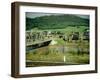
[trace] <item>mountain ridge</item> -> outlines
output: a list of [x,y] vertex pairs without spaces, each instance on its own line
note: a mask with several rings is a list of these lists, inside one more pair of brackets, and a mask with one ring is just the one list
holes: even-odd
[[66,15],[55,15],[43,16],[34,18],[30,18],[26,17],[26,30],[30,30],[34,28],[43,29],[62,29],[67,27],[68,26],[89,26],[89,19],[82,18],[78,16],[74,15],[70,15],[68,14]]

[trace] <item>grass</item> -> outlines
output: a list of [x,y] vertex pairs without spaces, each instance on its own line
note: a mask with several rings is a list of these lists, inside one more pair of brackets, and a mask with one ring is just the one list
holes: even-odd
[[[58,62],[60,62],[71,65],[72,64],[89,64],[89,58],[90,60],[89,53],[89,42],[87,41],[81,41],[81,43],[79,39],[77,42],[70,41],[70,42],[65,41],[67,42],[62,41],[64,40],[62,39],[53,37],[54,40],[57,41],[57,44],[52,46],[43,47],[41,48],[35,49],[26,53],[26,61],[33,61],[36,63],[33,63],[35,64],[30,66],[42,66],[53,65],[50,63],[46,64],[42,63],[44,64],[38,63],[34,61],[48,61],[53,63]],[[72,27],[68,26],[70,27],[66,27],[66,29],[49,29],[52,31],[60,31],[66,34],[67,35],[68,35],[72,32],[79,32],[81,36],[83,33],[83,32],[87,27],[82,26],[78,27]],[[64,63],[64,56],[66,57],[65,60],[66,59]],[[39,30],[42,31],[44,30]],[[55,65],[57,64],[52,64]],[[27,67],[27,64],[26,65]]]
[[66,61],[67,63],[71,63],[84,64],[89,64],[89,56],[90,55],[86,54],[81,55],[83,54],[80,55],[76,55],[68,53],[69,54],[64,55],[66,56]]
[[28,54],[27,55],[27,59],[26,57],[27,60],[36,61],[44,61],[57,62],[64,62],[64,59],[63,58],[65,54],[66,58],[66,62],[64,63],[74,63],[72,64],[76,63],[81,64],[89,63],[89,55],[87,54],[80,55],[68,53],[64,54],[59,53],[61,54],[57,53],[54,53],[56,54],[52,53],[48,54],[49,55],[43,54],[41,54],[37,53],[39,54],[30,53]]
[[44,30],[38,29],[34,29],[36,28],[32,29],[33,32],[37,32],[48,31],[60,31],[64,33],[66,33],[66,35],[70,34],[72,32],[80,32],[82,34],[86,28],[87,29],[89,28],[85,26],[78,26],[74,27],[70,26],[67,26],[67,27],[63,29],[64,28],[60,29],[51,29],[53,28],[45,30],[44,28]]
[[[35,61],[48,61],[53,63],[56,62],[63,63],[71,65],[72,64],[89,64],[89,52],[88,51],[89,47],[87,46],[89,46],[88,42],[80,43],[80,42],[76,43],[75,42],[71,43],[67,43],[65,47],[67,46],[69,48],[65,49],[67,48],[64,48],[64,46],[59,46],[57,45],[53,46],[49,46],[36,49],[27,53],[26,56],[26,60]],[[37,64],[40,66],[45,66],[49,64],[42,64],[44,65],[40,64],[42,65]],[[80,50],[82,51],[78,51],[77,46],[82,49]],[[65,60],[66,59],[64,63],[64,56],[66,57]],[[78,45],[80,44],[81,46]]]
[[29,53],[28,55],[27,53],[27,60],[38,61],[45,61],[58,62],[62,62],[63,60],[63,54],[57,54],[49,53],[51,54],[44,53],[40,54],[42,53],[35,54],[33,53]]

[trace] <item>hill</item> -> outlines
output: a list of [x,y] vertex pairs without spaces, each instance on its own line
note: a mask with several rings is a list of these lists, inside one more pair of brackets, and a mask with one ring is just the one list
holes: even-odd
[[78,16],[72,15],[67,15],[69,14],[65,15],[54,15],[44,16],[33,18],[27,18],[26,16],[26,30],[29,30],[34,28],[43,29],[41,30],[46,29],[63,29],[69,26],[74,26],[72,27],[79,26],[87,26],[85,27],[89,26],[89,19],[83,18]]

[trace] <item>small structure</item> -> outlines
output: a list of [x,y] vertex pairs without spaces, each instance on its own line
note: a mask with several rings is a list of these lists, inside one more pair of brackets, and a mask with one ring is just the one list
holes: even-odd
[[54,45],[58,43],[54,40],[52,40],[49,45]]

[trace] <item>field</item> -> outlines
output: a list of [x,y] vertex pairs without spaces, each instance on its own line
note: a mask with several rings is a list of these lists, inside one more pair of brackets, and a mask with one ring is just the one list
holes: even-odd
[[37,13],[27,12],[26,15],[26,67],[46,66],[71,65],[75,65],[88,64],[90,63],[89,40],[89,16],[87,15],[79,15],[65,14],[61,14],[41,13]]
[[[50,45],[39,48],[32,50],[28,51],[26,54],[26,62],[27,60],[26,65],[27,67],[40,66],[50,66],[54,65],[52,66],[59,65],[73,65],[78,64],[76,65],[81,64],[89,64],[89,43],[88,41],[79,39],[80,40],[73,40],[65,41],[61,38],[58,37],[58,35],[55,35],[49,38],[49,39],[52,39],[52,41],[56,41],[57,43],[53,45]],[[78,32],[81,34],[79,35],[82,39],[84,37],[81,37],[83,33],[83,30],[85,30],[83,26],[83,28],[70,27],[65,28],[67,29],[56,29],[57,32],[58,31],[65,33],[67,35],[71,33],[73,31]],[[41,32],[39,31],[43,32],[44,30],[41,31],[37,30],[37,31]],[[56,30],[51,30],[51,31],[55,31]],[[35,42],[39,42],[38,40]],[[48,39],[46,36],[45,38]]]

